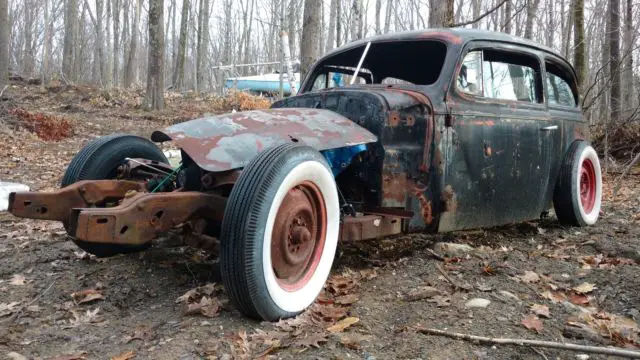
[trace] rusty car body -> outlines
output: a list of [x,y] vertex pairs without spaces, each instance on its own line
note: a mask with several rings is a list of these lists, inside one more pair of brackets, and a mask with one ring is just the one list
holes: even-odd
[[[334,176],[340,202],[340,241],[362,240],[415,231],[441,232],[506,224],[537,218],[551,208],[557,195],[564,161],[573,144],[586,139],[586,128],[579,103],[575,72],[569,63],[553,51],[532,42],[504,34],[462,29],[436,29],[378,36],[353,42],[326,54],[314,64],[297,95],[277,101],[268,109],[212,116],[181,123],[152,134],[153,142],[173,141],[182,151],[182,163],[176,170],[156,159],[126,157],[106,179],[81,178],[54,193],[14,193],[10,199],[10,211],[16,216],[63,221],[69,233],[81,247],[98,244],[117,249],[107,254],[137,250],[167,230],[178,227],[188,235],[225,242],[225,219],[240,196],[233,189],[264,150],[285,143],[306,144],[324,155]],[[579,169],[577,196],[588,211],[600,210],[599,163]],[[308,215],[300,215],[288,228],[289,243],[295,252],[324,225],[305,225]],[[257,305],[246,305],[234,289],[232,298],[246,314],[271,320],[300,312],[299,308],[270,312]],[[307,198],[305,214],[325,211],[325,200],[317,199],[318,188],[307,182],[290,199]],[[286,256],[273,263],[283,262],[293,255],[273,246],[272,251],[284,251]],[[281,286],[295,292],[295,282]],[[286,271],[298,271],[299,266],[290,264]],[[309,250],[308,258],[318,251]]]

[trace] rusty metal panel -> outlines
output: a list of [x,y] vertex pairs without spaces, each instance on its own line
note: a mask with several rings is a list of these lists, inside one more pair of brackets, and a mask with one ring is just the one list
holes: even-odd
[[377,138],[369,131],[341,115],[328,110],[303,108],[289,108],[285,109],[270,109],[232,113],[193,120],[172,126],[161,132],[154,132],[151,138],[155,141],[162,141],[169,137],[191,157],[196,164],[205,170],[215,172],[224,171],[243,167],[262,150],[273,145],[291,141],[304,143],[318,150],[324,150],[367,143],[376,142]]
[[9,212],[18,217],[48,220],[53,220],[64,221],[69,217],[71,209],[96,205],[108,199],[116,199],[124,197],[127,192],[133,190],[140,191],[144,191],[144,183],[124,180],[85,180],[73,184],[58,190],[51,192],[25,192],[11,193],[9,201]]
[[119,206],[108,208],[86,208],[74,209],[70,221],[70,233],[75,235],[77,239],[89,242],[116,244],[142,244],[152,240],[162,233],[186,221],[198,218],[204,218],[216,221],[222,221],[227,198],[218,195],[196,192],[171,192],[169,193],[139,193],[129,198],[124,199]]
[[363,215],[354,217],[348,216],[344,218],[341,227],[339,238],[340,241],[355,241],[379,238],[398,234],[402,232],[402,222],[400,218],[392,217],[387,217],[375,215]]

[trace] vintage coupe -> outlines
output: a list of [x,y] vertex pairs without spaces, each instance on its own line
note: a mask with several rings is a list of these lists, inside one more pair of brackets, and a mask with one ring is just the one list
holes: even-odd
[[[586,127],[579,104],[576,77],[571,64],[548,48],[504,34],[460,29],[437,29],[385,35],[350,43],[320,58],[303,81],[298,95],[274,103],[271,109],[212,116],[181,123],[153,133],[150,141],[133,135],[110,135],[90,142],[74,157],[62,180],[62,188],[54,193],[27,192],[10,194],[10,210],[15,216],[62,221],[72,240],[85,251],[101,256],[141,250],[162,233],[177,227],[203,247],[219,238],[221,275],[228,294],[237,308],[248,316],[269,320],[294,316],[314,302],[329,275],[338,241],[352,241],[420,231],[441,232],[505,224],[538,218],[553,206],[559,222],[580,227],[596,223],[601,205],[602,181],[598,156],[587,140]],[[181,149],[182,163],[173,169],[154,142],[172,141]]]

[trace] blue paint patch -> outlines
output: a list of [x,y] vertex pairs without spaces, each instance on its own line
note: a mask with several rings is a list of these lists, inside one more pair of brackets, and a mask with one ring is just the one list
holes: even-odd
[[358,145],[326,150],[321,152],[329,164],[333,173],[334,177],[339,175],[351,162],[354,156],[361,152],[366,150],[366,144],[360,144]]

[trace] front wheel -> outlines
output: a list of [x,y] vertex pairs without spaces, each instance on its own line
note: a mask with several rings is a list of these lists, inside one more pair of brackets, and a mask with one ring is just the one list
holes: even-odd
[[576,141],[570,147],[563,162],[555,189],[553,202],[556,214],[560,222],[568,225],[581,226],[592,225],[596,223],[601,208],[602,188],[602,178],[600,164],[596,151],[585,141]]
[[297,315],[313,303],[322,289],[331,269],[338,241],[340,216],[337,190],[333,175],[323,156],[311,147],[288,143],[267,149],[256,156],[242,172],[231,192],[224,215],[221,232],[221,265],[222,279],[232,301],[241,312],[251,317],[272,321]]

